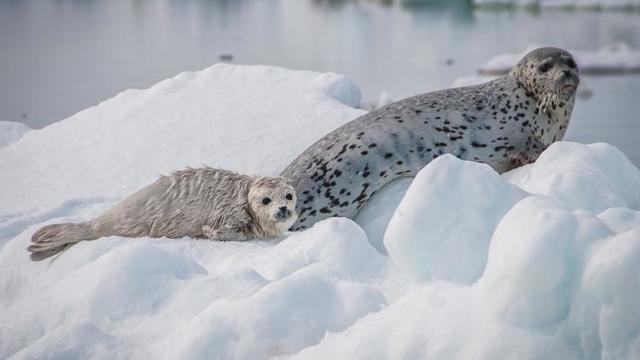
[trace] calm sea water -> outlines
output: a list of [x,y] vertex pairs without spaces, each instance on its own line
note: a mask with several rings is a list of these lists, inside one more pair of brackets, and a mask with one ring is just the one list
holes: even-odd
[[[475,10],[465,0],[421,1],[257,0],[0,0],[0,119],[23,122],[33,127],[45,126],[110,97],[127,88],[143,88],[185,70],[197,70],[221,61],[221,56],[230,55],[232,64],[269,64],[291,68],[343,73],[352,79],[361,87],[365,101],[375,101],[383,90],[396,99],[427,91],[448,87],[455,78],[474,74],[481,63],[498,53],[520,51],[530,44],[550,45],[591,51],[614,42],[623,42],[640,49],[640,12],[618,11],[514,10]],[[577,103],[568,138],[585,142],[606,141],[621,147],[636,163],[640,162],[640,75],[611,77],[585,78],[585,82],[596,92],[592,99]]]

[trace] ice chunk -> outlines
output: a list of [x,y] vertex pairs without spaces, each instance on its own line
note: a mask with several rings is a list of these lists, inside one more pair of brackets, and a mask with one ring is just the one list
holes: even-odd
[[640,211],[636,211],[624,208],[610,208],[599,214],[598,217],[610,228],[617,233],[621,233],[640,227]]
[[0,121],[0,149],[1,149],[17,141],[21,138],[28,132],[32,129],[26,125],[21,123],[6,121]]
[[[574,56],[579,66],[581,74],[604,74],[631,73],[640,72],[640,50],[634,49],[623,43],[616,43],[607,45],[596,51],[569,50]],[[497,55],[492,58],[479,68],[479,73],[483,75],[495,75],[507,73],[529,52],[541,46],[539,45],[529,45],[523,52],[515,53],[508,53]],[[640,7],[640,1],[636,1],[636,5]]]
[[637,278],[640,273],[640,220],[634,229],[617,235],[609,239],[593,250],[588,257],[583,275],[569,315],[567,330],[576,334],[580,345],[585,348],[587,354],[599,355],[604,359],[637,359],[640,355],[640,311],[637,300],[640,296],[640,283]]
[[615,147],[603,143],[587,145],[568,142],[556,142],[544,151],[535,163],[504,175],[511,182],[529,192],[537,194],[544,194],[556,199],[573,208],[585,209],[597,213],[612,207],[625,207],[633,209],[640,209],[640,170],[633,165],[628,158]]
[[387,250],[384,245],[384,234],[394,213],[412,182],[414,178],[402,178],[391,182],[384,187],[372,196],[359,212],[355,220],[359,224],[360,224],[366,233],[369,241],[381,254],[388,254]]
[[429,163],[416,177],[402,200],[390,222],[384,237],[384,243],[393,262],[415,280],[444,280],[469,284],[477,280],[484,270],[490,239],[496,226],[504,214],[518,201],[527,194],[517,187],[507,183],[488,165],[460,160],[451,155],[444,155]]
[[400,299],[379,312],[367,316],[342,333],[329,333],[319,344],[303,350],[293,359],[450,359],[454,360],[475,359],[521,359],[542,360],[553,358],[572,360],[582,359],[574,346],[560,337],[540,331],[532,331],[528,329],[508,326],[491,317],[482,303],[477,290],[468,286],[462,286],[444,282],[440,282],[429,286],[416,288]]
[[582,213],[575,214],[549,199],[542,197],[528,197],[516,205],[500,222],[491,241],[488,263],[479,285],[484,294],[489,308],[493,308],[496,315],[511,324],[526,327],[545,326],[561,320],[565,317],[569,309],[572,293],[579,279],[576,275],[581,273],[582,256],[588,246],[595,241],[611,235],[611,231],[593,216]]
[[263,287],[252,296],[242,300],[230,302],[214,303],[168,337],[165,346],[160,349],[162,354],[168,358],[249,358],[258,354],[265,356],[274,356],[292,354],[309,345],[317,343],[324,335],[325,331],[342,331],[357,319],[369,313],[379,310],[385,303],[384,297],[378,290],[366,285],[343,280],[337,277],[320,264],[308,267]]

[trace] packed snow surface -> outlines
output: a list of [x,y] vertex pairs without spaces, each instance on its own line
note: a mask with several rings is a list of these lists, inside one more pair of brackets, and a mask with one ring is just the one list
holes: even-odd
[[257,359],[268,358],[333,359],[550,359],[640,359],[640,172],[618,149],[606,144],[555,143],[534,163],[500,176],[487,166],[444,155],[433,161],[414,178],[396,181],[374,196],[355,221],[342,218],[328,219],[303,232],[289,233],[271,241],[219,242],[189,239],[107,238],[79,243],[52,261],[32,263],[25,249],[34,230],[47,223],[87,220],[162,173],[200,163],[260,174],[276,174],[297,154],[328,131],[361,114],[358,88],[342,76],[255,66],[216,65],[200,72],[182,74],[146,90],[128,91],[47,128],[33,132],[0,152],[0,179],[0,359]]
[[497,5],[508,6],[543,7],[552,8],[581,8],[604,9],[623,9],[640,8],[640,0],[473,0],[473,3],[477,6],[493,6]]
[[31,130],[31,128],[21,123],[6,121],[0,121],[0,149],[1,149],[17,141],[29,131]]
[[65,202],[86,198],[120,198],[153,181],[160,175],[188,166],[210,165],[246,173],[275,175],[322,134],[363,113],[355,108],[360,102],[360,92],[356,86],[340,75],[287,70],[273,67],[243,67],[219,64],[199,72],[185,72],[145,90],[127,90],[112,98],[38,131],[37,136],[28,136],[0,154],[0,168],[13,170],[0,173],[0,182],[7,190],[0,199],[0,209],[6,213],[16,213],[36,209],[51,209]]
[[[627,45],[623,43],[617,43],[608,45],[596,51],[570,50],[579,66],[580,74],[602,74],[633,73],[640,72],[640,50],[631,48]],[[485,75],[493,75],[506,73],[528,53],[533,50],[542,46],[540,45],[529,45],[524,51],[516,53],[508,53],[497,55],[492,58],[480,67],[479,73]]]

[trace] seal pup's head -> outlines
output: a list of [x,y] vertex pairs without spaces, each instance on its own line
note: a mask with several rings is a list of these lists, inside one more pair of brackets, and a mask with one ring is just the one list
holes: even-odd
[[579,71],[578,66],[572,55],[567,51],[559,48],[551,47],[542,47],[529,52],[511,71],[519,86],[523,87],[529,96],[535,98],[539,110],[551,113],[560,111],[573,104],[579,82]]
[[258,177],[251,183],[248,195],[248,201],[251,211],[260,223],[263,229],[267,231],[271,229],[279,233],[286,231],[297,219],[297,214],[295,211],[296,202],[297,198],[295,190],[284,177]]

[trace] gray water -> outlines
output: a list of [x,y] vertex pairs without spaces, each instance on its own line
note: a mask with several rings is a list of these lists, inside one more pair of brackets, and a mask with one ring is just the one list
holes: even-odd
[[[429,1],[252,0],[48,0],[0,0],[0,120],[19,121],[34,127],[41,127],[60,120],[129,88],[144,88],[184,70],[198,70],[220,61],[222,55],[231,55],[229,62],[240,64],[267,64],[299,69],[336,72],[347,75],[360,86],[365,101],[375,102],[383,90],[396,99],[427,91],[448,87],[455,78],[475,74],[478,67],[495,54],[521,51],[529,44],[550,45],[591,51],[614,42],[622,42],[640,49],[640,11],[589,11],[501,9],[486,10],[473,9],[467,0]],[[596,94],[591,99],[577,103],[568,138],[585,142],[606,141],[618,146],[640,164],[640,75],[584,78]]]

